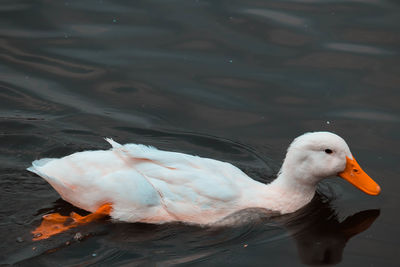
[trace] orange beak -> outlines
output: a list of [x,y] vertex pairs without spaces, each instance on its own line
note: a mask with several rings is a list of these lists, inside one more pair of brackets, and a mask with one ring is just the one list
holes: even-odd
[[373,180],[364,172],[356,161],[355,159],[351,159],[347,157],[346,158],[346,165],[345,170],[339,173],[338,175],[346,180],[362,191],[370,195],[377,195],[380,193],[381,189],[379,185]]

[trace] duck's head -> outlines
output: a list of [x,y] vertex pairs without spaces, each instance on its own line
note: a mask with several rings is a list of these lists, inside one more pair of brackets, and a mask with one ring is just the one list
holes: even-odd
[[285,175],[286,180],[290,180],[298,184],[308,184],[315,185],[321,180],[326,177],[339,176],[346,180],[364,192],[371,195],[376,195],[380,193],[380,186],[370,178],[361,168],[352,155],[348,146],[342,138],[335,134],[328,132],[313,132],[304,134],[296,138],[289,147],[287,153],[286,157],[282,166],[281,173]]

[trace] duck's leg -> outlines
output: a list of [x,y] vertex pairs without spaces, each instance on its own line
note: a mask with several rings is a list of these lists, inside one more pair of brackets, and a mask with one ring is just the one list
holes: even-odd
[[80,225],[86,224],[104,217],[109,215],[112,209],[111,204],[104,204],[95,211],[95,212],[85,216],[81,216],[74,212],[73,212],[68,216],[64,216],[57,213],[50,214],[44,215],[40,226],[31,232],[34,235],[33,240],[34,241],[46,239],[52,236],[63,232],[69,229],[76,227]]

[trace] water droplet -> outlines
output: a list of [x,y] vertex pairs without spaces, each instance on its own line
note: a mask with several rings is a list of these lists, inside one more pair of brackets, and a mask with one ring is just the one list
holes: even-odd
[[98,255],[95,253],[93,253],[92,256],[95,257]]
[[74,235],[74,240],[77,241],[81,241],[83,239],[83,235],[79,232]]
[[231,59],[230,58],[229,63],[232,63],[234,61]]
[[115,18],[113,18],[113,23],[116,23],[117,21],[117,19]]
[[34,238],[37,238],[42,236],[42,234],[40,233],[36,233],[35,235],[34,233]]
[[331,121],[326,121],[326,125],[327,123],[329,126],[330,122]]
[[18,243],[22,243],[24,241],[22,237],[17,237],[16,240]]

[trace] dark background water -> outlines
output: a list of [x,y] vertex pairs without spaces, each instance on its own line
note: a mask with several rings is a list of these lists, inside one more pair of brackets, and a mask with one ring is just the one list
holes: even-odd
[[[0,263],[25,266],[42,265],[155,265],[165,266],[178,264],[205,265],[291,266],[305,264],[339,264],[345,266],[398,266],[400,249],[399,174],[400,28],[400,4],[396,1],[372,0],[200,1],[21,1],[3,0],[0,4],[0,227],[2,239],[0,246]],[[295,214],[276,219],[256,218],[241,227],[211,229],[181,224],[154,225],[113,223],[107,220],[72,230],[48,240],[33,243],[30,231],[39,225],[42,215],[56,211],[67,214],[78,209],[59,199],[58,195],[46,182],[25,170],[35,158],[60,157],[76,151],[108,148],[102,137],[112,137],[117,141],[150,144],[159,148],[205,156],[234,163],[256,180],[270,182],[278,171],[288,144],[300,133],[326,129],[344,137],[361,165],[383,188],[379,197],[367,196],[342,180],[330,179],[321,186],[320,195],[311,204]]]

